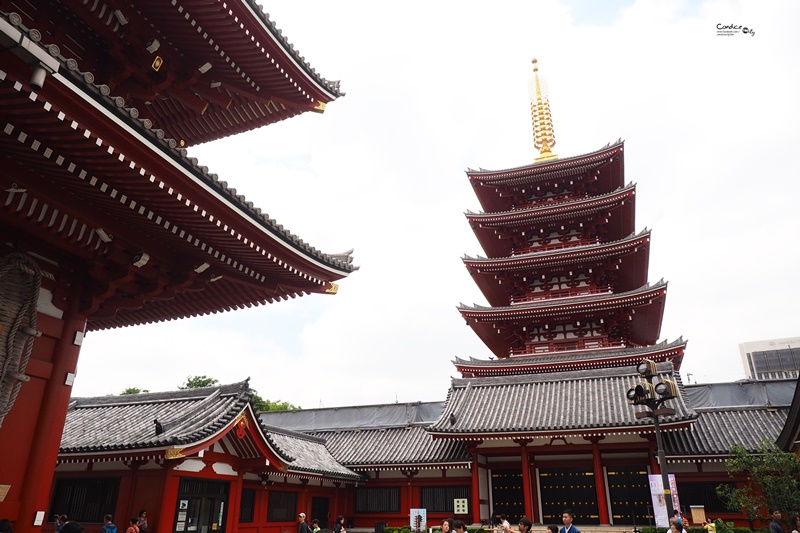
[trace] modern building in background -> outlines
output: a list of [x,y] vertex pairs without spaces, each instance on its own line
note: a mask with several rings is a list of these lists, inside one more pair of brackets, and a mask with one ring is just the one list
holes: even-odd
[[796,379],[800,374],[800,337],[745,342],[738,345],[747,378],[758,380],[785,379]]

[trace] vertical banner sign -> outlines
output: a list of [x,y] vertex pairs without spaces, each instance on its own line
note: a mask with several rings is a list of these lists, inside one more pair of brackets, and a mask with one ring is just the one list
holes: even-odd
[[[669,527],[669,517],[667,511],[662,477],[659,473],[658,475],[648,475],[656,527]],[[680,509],[676,480],[674,474],[669,474],[670,489],[673,502],[673,509]]]
[[426,509],[412,508],[410,511],[410,526],[412,531],[416,532],[425,531],[427,522]]

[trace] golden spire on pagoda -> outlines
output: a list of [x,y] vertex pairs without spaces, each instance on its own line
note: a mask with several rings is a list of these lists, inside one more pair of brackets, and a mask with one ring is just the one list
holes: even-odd
[[546,91],[541,89],[538,73],[537,58],[532,60],[534,75],[534,79],[531,80],[529,88],[531,104],[531,110],[535,148],[539,151],[540,155],[534,159],[537,162],[556,158],[558,156],[550,150],[556,145],[553,127],[551,113]]

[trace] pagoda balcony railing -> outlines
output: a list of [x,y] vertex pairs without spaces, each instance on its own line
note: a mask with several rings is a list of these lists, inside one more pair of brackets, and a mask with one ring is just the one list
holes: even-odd
[[612,294],[613,292],[611,285],[605,285],[601,286],[593,286],[579,287],[568,289],[561,289],[543,292],[532,293],[520,296],[512,296],[511,305],[540,301],[570,298],[602,294]]
[[555,205],[579,201],[584,200],[590,196],[586,194],[577,196],[573,194],[567,194],[563,195],[538,198],[530,198],[528,202],[524,204],[514,206],[511,210],[520,210],[544,207],[548,207]]
[[612,341],[602,338],[589,337],[585,338],[578,338],[567,341],[562,340],[557,342],[531,344],[523,348],[510,349],[510,356],[515,357],[550,354],[548,353],[560,353],[594,351],[612,350],[621,349],[627,347],[627,343],[620,341]]
[[573,240],[565,242],[560,242],[543,245],[537,245],[520,248],[515,248],[512,252],[512,257],[514,256],[546,251],[556,250],[581,246],[596,245],[600,244],[600,240],[596,238],[594,239],[589,239]]

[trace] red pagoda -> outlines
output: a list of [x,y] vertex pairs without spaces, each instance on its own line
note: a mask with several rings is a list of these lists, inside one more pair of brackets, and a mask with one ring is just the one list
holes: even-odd
[[[622,361],[628,348],[641,360],[643,348],[654,346],[659,338],[667,287],[666,282],[648,283],[650,231],[635,232],[635,185],[624,183],[623,142],[618,142],[583,156],[559,159],[550,150],[555,144],[546,96],[542,96],[536,73],[532,106],[536,145],[543,153],[534,165],[499,171],[471,171],[466,172],[484,211],[480,213],[468,212],[466,216],[487,257],[466,257],[463,262],[491,306],[459,306],[464,319],[499,359],[523,357],[538,362],[540,371],[548,368],[548,359],[557,354],[560,361],[575,356],[571,368],[597,367],[598,353],[613,352],[612,360]],[[668,350],[649,349],[646,356],[657,361],[672,360],[678,370],[683,353],[672,344]],[[457,362],[466,369],[468,364]]]
[[253,0],[234,0],[230,2],[138,0],[41,0],[36,2],[0,1],[0,265],[0,518],[11,518],[17,531],[34,531],[47,521],[47,504],[80,348],[85,332],[162,321],[264,304],[313,293],[336,293],[336,281],[356,270],[350,254],[324,254],[287,230],[188,153],[186,147],[261,127],[306,112],[320,112],[341,94],[337,82],[329,82],[312,69]]
[[[495,356],[489,359],[456,359],[455,364],[463,378],[453,380],[441,417],[428,428],[433,438],[463,440],[472,456],[472,520],[490,520],[500,513],[544,523],[557,521],[564,508],[573,508],[583,524],[642,523],[648,521],[648,472],[658,473],[652,422],[639,418],[623,393],[640,380],[634,366],[645,358],[656,362],[660,378],[676,381],[686,344],[683,340],[659,342],[667,285],[664,281],[648,283],[650,232],[635,227],[635,186],[624,182],[624,145],[619,141],[579,157],[559,158],[553,153],[555,139],[547,96],[541,92],[535,59],[531,98],[535,146],[541,154],[532,165],[498,171],[470,170],[466,173],[484,211],[465,215],[487,257],[464,257],[464,263],[490,305],[458,306],[462,317]],[[684,397],[678,397],[673,414],[661,420],[668,432],[689,429],[699,416]]]

